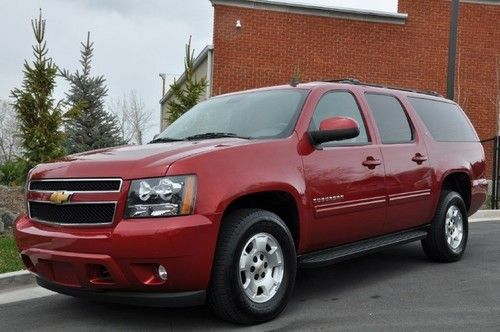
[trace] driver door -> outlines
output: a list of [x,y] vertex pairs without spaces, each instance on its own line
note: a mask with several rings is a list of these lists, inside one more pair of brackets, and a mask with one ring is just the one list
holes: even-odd
[[379,145],[373,144],[368,131],[365,118],[354,95],[347,91],[331,91],[322,96],[316,107],[310,125],[309,131],[318,130],[320,122],[328,117],[345,116],[355,119],[358,123],[360,128],[360,133],[358,137],[352,139],[326,143],[320,145],[311,153],[303,157],[308,199],[311,203],[314,212],[311,241],[312,249],[320,249],[355,241],[383,234],[386,218],[386,206],[383,159]]

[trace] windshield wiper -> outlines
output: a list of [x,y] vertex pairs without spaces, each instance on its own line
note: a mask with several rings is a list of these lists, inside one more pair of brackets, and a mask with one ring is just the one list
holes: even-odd
[[173,138],[165,137],[163,138],[158,138],[154,139],[147,144],[162,143],[171,142],[184,141],[184,139]]
[[204,133],[190,136],[183,138],[186,140],[208,139],[229,137],[233,138],[250,139],[250,137],[246,137],[238,136],[238,135],[234,133],[216,132],[207,132],[209,133]]

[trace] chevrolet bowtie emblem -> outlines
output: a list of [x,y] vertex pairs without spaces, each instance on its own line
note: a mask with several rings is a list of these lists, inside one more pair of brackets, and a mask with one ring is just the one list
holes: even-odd
[[52,193],[49,199],[52,202],[56,204],[60,204],[69,203],[71,199],[73,193],[69,192],[59,191],[55,191],[57,192]]

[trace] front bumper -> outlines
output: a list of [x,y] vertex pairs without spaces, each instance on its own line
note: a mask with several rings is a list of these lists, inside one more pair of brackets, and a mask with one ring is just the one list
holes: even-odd
[[179,292],[172,293],[160,292],[136,292],[114,291],[84,291],[68,287],[62,286],[56,283],[37,277],[36,282],[42,287],[58,293],[89,300],[122,304],[129,304],[141,306],[178,308],[192,306],[201,305],[206,302],[206,290],[199,291]]
[[[21,215],[16,222],[15,236],[23,261],[28,269],[47,285],[62,293],[70,292],[77,294],[88,292],[93,297],[97,297],[94,292],[113,291],[115,295],[97,295],[99,298],[110,297],[115,299],[124,297],[119,292],[125,292],[129,295],[133,292],[168,293],[189,292],[203,290],[208,287],[217,237],[220,215],[205,216],[195,215],[178,217],[135,220],[123,220],[108,228],[73,228],[45,225],[32,220],[27,215]],[[157,273],[159,264],[167,269],[168,276],[166,280],[162,280]],[[147,298],[151,299],[155,295],[143,294]]]

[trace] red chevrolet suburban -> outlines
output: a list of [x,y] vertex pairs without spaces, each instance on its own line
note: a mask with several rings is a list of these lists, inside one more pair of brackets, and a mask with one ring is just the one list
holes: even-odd
[[432,93],[362,84],[353,79],[337,82],[321,82],[266,88],[219,96],[198,104],[172,124],[148,145],[111,148],[71,155],[59,161],[39,165],[30,171],[27,184],[27,214],[18,218],[14,232],[22,259],[41,286],[64,294],[91,299],[145,305],[184,306],[207,302],[215,314],[226,320],[246,324],[262,322],[276,317],[285,307],[292,293],[297,269],[325,265],[392,246],[420,240],[427,257],[444,262],[458,261],[464,253],[468,235],[468,217],[480,208],[485,200],[487,188],[484,151],[469,120],[457,104]]

